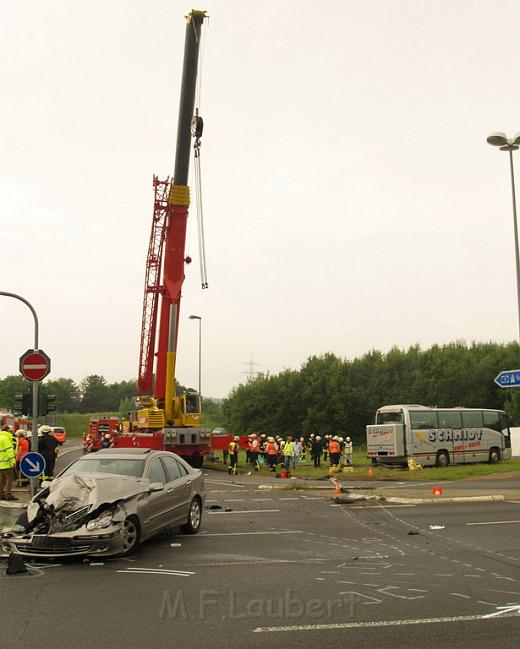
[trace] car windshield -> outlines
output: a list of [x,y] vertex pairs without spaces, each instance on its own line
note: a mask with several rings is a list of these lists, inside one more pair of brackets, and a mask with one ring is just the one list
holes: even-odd
[[61,475],[70,475],[80,473],[101,473],[127,476],[134,477],[142,477],[144,466],[144,460],[136,459],[127,459],[105,458],[100,458],[90,459],[81,459],[75,462],[64,471]]

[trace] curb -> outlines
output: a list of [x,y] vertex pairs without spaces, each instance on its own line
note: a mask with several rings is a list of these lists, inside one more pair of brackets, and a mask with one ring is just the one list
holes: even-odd
[[440,504],[449,503],[454,504],[459,503],[482,502],[504,502],[505,498],[503,495],[491,495],[487,496],[470,496],[441,498],[427,498],[423,499],[419,498],[383,497],[381,499],[389,503],[412,504]]

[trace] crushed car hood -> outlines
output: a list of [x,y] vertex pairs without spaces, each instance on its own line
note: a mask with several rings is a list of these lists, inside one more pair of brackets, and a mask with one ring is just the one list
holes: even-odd
[[74,511],[82,507],[95,507],[101,504],[110,504],[118,501],[127,500],[136,496],[150,491],[150,482],[143,479],[99,473],[94,474],[84,473],[79,473],[56,478],[48,488],[48,493],[45,497],[29,503],[27,510],[29,523],[37,514],[42,500],[45,504],[45,508],[51,508],[57,513],[62,510]]

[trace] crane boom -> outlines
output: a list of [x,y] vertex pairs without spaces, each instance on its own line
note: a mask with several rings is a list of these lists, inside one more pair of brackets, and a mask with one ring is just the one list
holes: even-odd
[[[169,184],[166,203],[165,185],[158,185],[154,178],[155,197],[154,216],[148,253],[142,323],[138,384],[140,394],[152,394],[158,404],[164,408],[165,424],[172,425],[176,421],[175,402],[175,367],[181,291],[184,278],[186,227],[190,200],[188,181],[192,132],[192,120],[194,112],[201,31],[206,12],[194,10],[187,16],[175,159],[173,180]],[[153,386],[153,365],[154,355],[157,359],[155,381]],[[156,338],[157,318],[159,320],[156,350]],[[158,310],[159,294],[161,298],[159,315]]]

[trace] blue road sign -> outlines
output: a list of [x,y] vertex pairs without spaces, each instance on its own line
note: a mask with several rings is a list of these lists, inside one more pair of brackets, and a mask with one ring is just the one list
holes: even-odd
[[520,387],[520,369],[511,370],[505,371],[500,372],[494,380],[496,384],[502,388],[515,387]]
[[20,462],[20,470],[25,477],[34,478],[38,477],[44,473],[45,467],[46,465],[44,457],[40,454],[36,452],[29,452],[24,456]]

